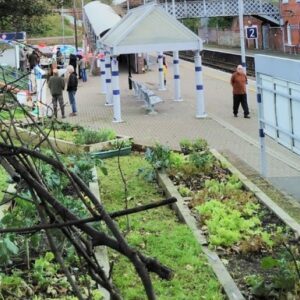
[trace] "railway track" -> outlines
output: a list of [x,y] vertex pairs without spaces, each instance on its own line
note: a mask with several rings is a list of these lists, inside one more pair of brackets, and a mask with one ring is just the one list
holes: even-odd
[[[235,71],[237,65],[241,63],[240,55],[228,53],[223,53],[218,51],[208,50],[203,50],[201,53],[202,60],[202,64],[209,67],[221,70],[227,72],[231,73]],[[248,56],[246,57],[247,71],[247,75],[255,78],[255,72],[254,57]],[[184,60],[192,62],[194,61],[194,55],[193,51],[179,51],[179,57]],[[173,55],[170,51],[167,55]]]

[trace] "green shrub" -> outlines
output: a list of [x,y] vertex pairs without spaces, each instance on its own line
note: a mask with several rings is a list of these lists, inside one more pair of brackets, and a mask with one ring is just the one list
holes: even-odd
[[92,144],[96,143],[103,142],[116,138],[116,133],[111,129],[103,129],[99,131],[95,131],[87,129],[86,129],[82,131],[79,131],[74,140],[75,144]]

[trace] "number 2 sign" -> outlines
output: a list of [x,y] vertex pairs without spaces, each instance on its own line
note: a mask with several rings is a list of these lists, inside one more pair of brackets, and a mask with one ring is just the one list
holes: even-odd
[[252,26],[245,26],[246,36],[247,39],[257,39],[258,35],[258,30],[256,25]]

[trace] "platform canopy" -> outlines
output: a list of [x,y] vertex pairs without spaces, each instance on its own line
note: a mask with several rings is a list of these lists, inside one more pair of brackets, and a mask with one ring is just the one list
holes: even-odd
[[108,5],[104,4],[99,1],[92,1],[84,6],[85,15],[86,15],[89,21],[90,25],[91,25],[96,36],[99,36],[104,32],[111,28],[118,23],[121,19],[121,17]]
[[145,53],[155,51],[161,52],[166,51],[193,50],[202,50],[202,40],[185,26],[166,12],[157,4],[147,4],[131,10],[113,27],[100,39],[103,49],[110,51],[111,55],[127,54],[132,53]]

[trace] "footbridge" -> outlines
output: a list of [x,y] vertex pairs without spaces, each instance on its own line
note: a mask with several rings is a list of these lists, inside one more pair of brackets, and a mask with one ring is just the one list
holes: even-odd
[[[183,0],[175,1],[175,10],[177,19],[188,18],[193,18],[227,16],[238,16],[239,11],[238,6],[238,0],[199,0],[195,1]],[[265,0],[243,0],[244,6],[244,15],[250,15],[257,16],[265,20],[267,20],[275,24],[279,24],[280,18],[279,1]],[[173,10],[172,6],[172,2],[169,0],[168,1],[160,0],[161,5],[171,14]]]

